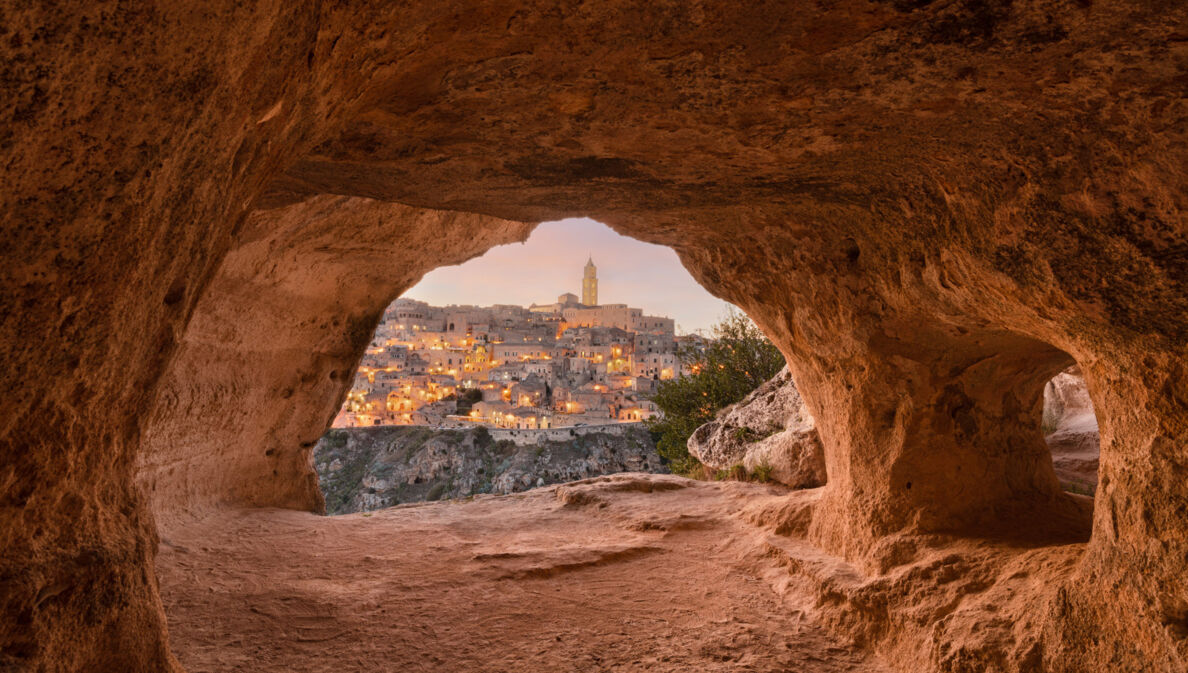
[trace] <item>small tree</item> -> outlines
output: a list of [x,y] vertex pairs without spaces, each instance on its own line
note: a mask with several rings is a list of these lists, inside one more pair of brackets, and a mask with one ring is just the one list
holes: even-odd
[[457,397],[457,405],[455,413],[460,414],[464,414],[470,411],[474,404],[482,401],[482,391],[476,388],[462,390]]
[[712,420],[720,409],[737,402],[778,373],[785,363],[782,354],[745,315],[731,311],[724,320],[712,328],[712,339],[704,349],[686,348],[678,352],[678,357],[686,371],[686,375],[660,383],[653,399],[663,414],[648,421],[648,427],[656,438],[658,452],[668,463],[671,471],[689,476],[700,468],[700,462],[688,453],[687,444],[689,438],[698,427]]

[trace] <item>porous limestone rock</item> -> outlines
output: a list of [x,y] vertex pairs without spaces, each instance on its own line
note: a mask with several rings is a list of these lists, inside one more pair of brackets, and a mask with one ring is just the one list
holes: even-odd
[[[0,641],[4,667],[51,671],[175,669],[154,577],[156,524],[228,504],[317,508],[308,450],[344,394],[372,319],[420,273],[362,297],[351,279],[374,245],[349,245],[360,228],[345,217],[324,232],[338,259],[305,272],[290,254],[304,231],[288,207],[315,213],[331,198],[356,197],[418,212],[364,228],[425,270],[524,236],[529,227],[508,222],[588,215],[641,240],[672,247],[699,283],[748,312],[780,348],[818,427],[829,478],[807,519],[806,544],[846,562],[872,582],[907,556],[903,535],[1027,536],[1030,545],[1086,544],[1078,561],[1048,581],[1036,619],[945,664],[950,669],[1184,671],[1188,666],[1188,262],[1188,107],[1185,103],[1188,6],[1139,0],[840,0],[830,3],[445,1],[398,3],[161,3],[9,4],[0,9],[0,269]],[[1101,429],[1101,469],[1090,521],[1083,500],[1061,491],[1040,427],[1045,383],[1073,363],[1081,365]],[[942,633],[860,609],[839,622],[906,672],[947,647]],[[233,274],[236,250],[255,259],[247,279],[279,274],[275,294]],[[477,236],[466,255],[444,251],[429,231],[456,215],[445,241]],[[294,311],[277,348],[261,326],[281,306]],[[270,409],[257,429],[235,409],[263,403]],[[225,411],[244,433],[220,431]]]
[[688,440],[688,451],[704,464],[714,469],[723,470],[741,463],[749,472],[769,470],[771,480],[796,488],[807,488],[823,485],[826,480],[823,449],[811,413],[807,410],[786,366],[775,376],[738,403],[720,411],[715,420],[698,428]]
[[171,516],[226,505],[273,506],[322,511],[322,497],[310,466],[312,449],[341,405],[359,359],[387,303],[436,264],[423,251],[432,249],[434,258],[457,264],[495,245],[525,239],[532,226],[464,213],[426,210],[362,198],[325,195],[289,205],[254,211],[241,227],[234,247],[215,271],[208,290],[195,306],[187,329],[161,383],[141,441],[136,478],[158,512],[158,523],[167,527]]

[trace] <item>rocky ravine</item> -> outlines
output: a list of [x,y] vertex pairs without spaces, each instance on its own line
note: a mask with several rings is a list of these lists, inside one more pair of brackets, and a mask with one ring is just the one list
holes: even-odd
[[615,431],[577,435],[568,441],[542,441],[534,445],[519,445],[507,440],[496,440],[484,429],[440,430],[424,427],[381,427],[369,428],[331,429],[320,439],[313,452],[328,515],[374,510],[404,503],[439,500],[482,494],[509,494],[548,484],[578,480],[618,472],[666,473],[647,430],[638,426]]
[[1045,386],[1044,397],[1043,430],[1046,442],[1052,454],[1055,473],[1065,490],[1090,495],[1094,494],[1097,488],[1100,453],[1100,432],[1089,392],[1079,367],[1074,366],[1057,375]]

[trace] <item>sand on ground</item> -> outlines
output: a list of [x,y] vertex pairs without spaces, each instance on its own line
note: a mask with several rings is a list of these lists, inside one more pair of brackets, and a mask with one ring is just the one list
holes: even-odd
[[794,593],[780,597],[760,575],[772,570],[761,549],[768,534],[740,518],[746,502],[783,495],[777,487],[756,484],[695,482],[670,476],[625,474],[505,496],[401,506],[373,513],[328,517],[286,510],[232,510],[163,531],[157,569],[175,654],[190,673],[300,671],[304,672],[703,671],[884,672],[875,658],[830,636],[811,619],[807,597],[800,606]]

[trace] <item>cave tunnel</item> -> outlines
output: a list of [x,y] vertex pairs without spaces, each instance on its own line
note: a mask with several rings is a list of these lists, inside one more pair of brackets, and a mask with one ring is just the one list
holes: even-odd
[[[308,453],[341,403],[354,368],[385,305],[427,271],[527,237],[536,221],[587,215],[639,240],[669,246],[703,287],[745,310],[781,349],[820,431],[829,477],[826,487],[787,500],[815,563],[795,562],[825,629],[868,644],[895,670],[1188,670],[1184,448],[1188,441],[1188,247],[1184,89],[1186,11],[1142,3],[972,2],[853,2],[814,6],[663,5],[484,2],[476,6],[341,7],[240,3],[193,13],[185,3],[133,11],[102,2],[70,13],[39,5],[5,10],[0,29],[7,101],[0,142],[3,159],[3,448],[0,452],[0,667],[24,671],[183,670],[172,653],[154,565],[175,531],[227,510],[321,511]],[[1080,366],[1099,426],[1101,463],[1094,499],[1062,492],[1042,437],[1043,388],[1070,365]],[[1038,546],[986,541],[989,530],[1084,516],[1092,519],[1088,542],[1051,537]],[[1022,594],[1014,630],[987,628],[995,600]],[[945,617],[958,585],[929,579],[964,572],[981,579],[960,584],[973,598]]]
[[1073,366],[1054,376],[1044,387],[1044,406],[1041,428],[1053,457],[1054,467],[1062,487],[1068,492],[1092,496],[1097,488],[1100,451],[1099,426],[1089,394],[1079,367]]

